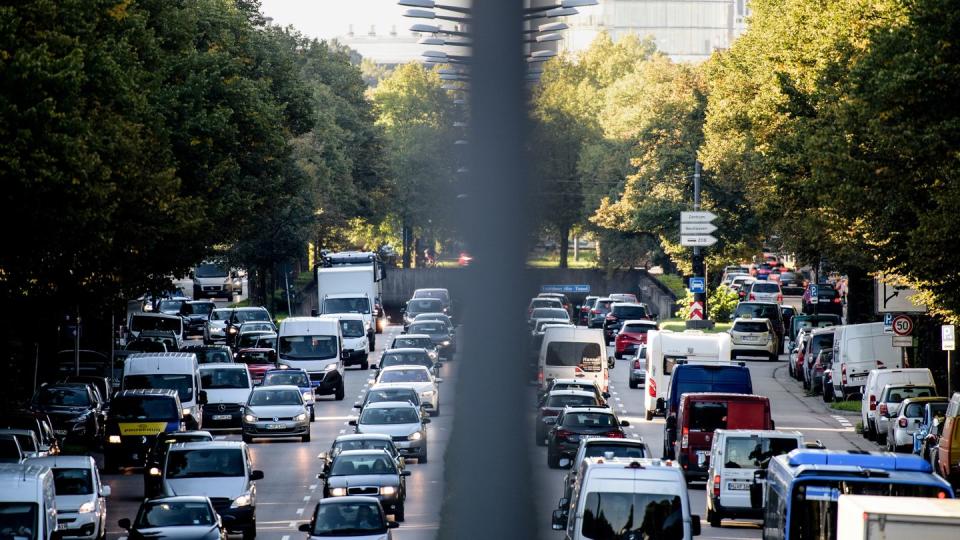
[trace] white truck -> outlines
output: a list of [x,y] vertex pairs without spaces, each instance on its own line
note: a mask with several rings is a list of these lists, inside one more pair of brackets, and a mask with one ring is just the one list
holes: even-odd
[[924,540],[955,540],[960,530],[960,499],[943,499],[855,495],[841,494],[839,498],[837,512],[837,540],[887,540],[908,538],[913,535],[920,534]]
[[365,329],[369,344],[369,350],[373,352],[375,345],[376,322],[374,312],[378,297],[378,284],[375,280],[375,268],[371,265],[351,265],[336,267],[322,267],[317,269],[317,277],[320,315],[359,314],[363,316]]
[[730,335],[726,333],[709,334],[696,330],[677,332],[666,330],[649,330],[647,340],[647,378],[644,399],[645,419],[651,421],[655,415],[663,415],[666,409],[666,401],[669,396],[670,380],[673,368],[678,362],[695,363],[719,363],[730,364],[732,343]]

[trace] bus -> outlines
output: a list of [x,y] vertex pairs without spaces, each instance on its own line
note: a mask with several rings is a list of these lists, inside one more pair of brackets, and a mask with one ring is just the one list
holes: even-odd
[[656,415],[665,415],[667,400],[669,396],[670,379],[674,366],[682,363],[699,364],[716,364],[731,365],[731,339],[728,333],[707,334],[701,331],[674,332],[667,330],[649,330],[647,338],[647,352],[646,387],[644,397],[645,418],[649,421]]
[[846,494],[902,497],[953,498],[955,493],[946,481],[933,474],[929,463],[915,455],[857,451],[839,451],[799,449],[772,459],[766,471],[759,470],[754,473],[754,482],[751,488],[751,506],[764,508],[762,536],[764,540],[837,540],[838,498]]

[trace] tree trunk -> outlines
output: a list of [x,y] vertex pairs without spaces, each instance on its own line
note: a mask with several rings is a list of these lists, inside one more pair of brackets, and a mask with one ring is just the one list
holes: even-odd
[[569,239],[570,227],[567,225],[562,225],[560,232],[560,249],[559,268],[568,268],[568,261]]
[[411,233],[409,225],[404,224],[402,228],[402,239],[403,243],[402,252],[402,267],[408,270],[411,266],[411,252],[410,241]]
[[413,250],[415,266],[417,268],[422,268],[425,262],[421,250],[421,241],[420,237],[416,237],[413,241]]

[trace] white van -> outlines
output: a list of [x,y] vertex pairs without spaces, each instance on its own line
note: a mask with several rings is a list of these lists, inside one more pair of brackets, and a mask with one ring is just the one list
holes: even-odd
[[751,486],[754,482],[754,471],[766,468],[770,459],[798,448],[804,448],[804,436],[797,431],[749,430],[735,430],[717,429],[714,433],[714,438],[711,449],[710,464],[706,486],[707,498],[706,506],[707,520],[712,527],[720,527],[723,518],[763,519],[763,507],[754,508],[751,503]]
[[120,390],[141,389],[171,389],[177,392],[182,408],[182,412],[187,429],[194,430],[200,429],[202,422],[202,410],[207,398],[202,388],[197,358],[194,353],[170,352],[166,353],[138,353],[130,355],[125,361]]
[[345,394],[344,385],[344,369],[343,358],[346,354],[343,348],[343,339],[340,322],[335,318],[305,317],[292,317],[281,321],[278,331],[277,349],[279,366],[304,369],[308,373],[316,395],[334,395],[336,400],[342,400]]
[[342,314],[322,315],[321,318],[337,320],[340,325],[343,342],[342,347],[344,354],[344,366],[358,365],[362,369],[368,369],[369,365],[368,358],[368,351],[369,341],[366,331],[366,322],[363,315],[356,313],[348,314]]
[[[14,531],[21,529],[31,531],[21,537],[46,540],[57,537],[57,511],[55,486],[53,472],[45,466],[29,465],[1,464],[0,469],[0,513],[4,529]],[[20,538],[20,535],[12,535],[7,538]]]
[[545,391],[553,379],[578,379],[593,380],[602,393],[608,391],[609,374],[605,343],[602,330],[577,327],[551,327],[545,329],[538,360],[538,380],[541,391]]
[[160,313],[135,313],[130,316],[128,323],[128,329],[129,333],[132,338],[137,338],[142,331],[169,331],[173,332],[176,338],[176,344],[177,348],[181,348],[184,337],[184,323],[183,318],[178,315],[172,315]]
[[680,332],[665,330],[650,330],[647,336],[646,390],[644,394],[645,417],[649,421],[656,415],[664,415],[669,394],[670,380],[673,368],[679,361],[693,364],[731,364],[731,351],[732,345],[731,336],[727,333],[708,334],[701,331],[691,330]]
[[566,531],[566,540],[576,540],[607,537],[612,527],[618,538],[647,537],[642,531],[658,531],[663,538],[681,538],[688,540],[700,534],[700,517],[691,514],[687,485],[680,467],[675,463],[652,459],[590,457],[583,460],[569,501],[561,498],[559,507],[553,514],[552,529]]
[[242,416],[244,407],[248,400],[253,388],[253,384],[246,365],[242,363],[212,363],[200,365],[201,384],[207,396],[207,403],[204,409],[202,424],[206,430],[217,429],[242,429]]
[[876,369],[893,369],[901,367],[901,349],[892,346],[892,334],[884,334],[882,322],[862,324],[835,326],[833,352],[833,394],[838,399],[845,399],[854,394],[864,394],[864,388],[869,371]]
[[869,440],[876,440],[878,433],[886,434],[886,425],[881,433],[877,431],[877,421],[876,417],[878,401],[882,390],[886,385],[907,384],[936,387],[931,371],[926,368],[907,368],[903,369],[872,369],[867,376],[861,400],[861,418],[863,429],[863,436]]

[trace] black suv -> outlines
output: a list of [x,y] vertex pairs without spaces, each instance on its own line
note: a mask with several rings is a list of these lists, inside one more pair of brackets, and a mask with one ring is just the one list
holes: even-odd
[[610,311],[606,315],[602,323],[605,339],[608,344],[612,343],[615,339],[621,328],[624,321],[629,320],[647,320],[651,318],[646,304],[638,303],[624,303],[616,302],[611,304]]
[[567,407],[556,417],[545,417],[543,421],[549,428],[547,435],[547,463],[550,468],[558,468],[560,464],[560,459],[564,457],[571,460],[578,451],[580,440],[587,436],[625,438],[625,434],[622,428],[630,425],[628,421],[620,421],[611,409],[604,407]]
[[103,428],[104,414],[102,398],[92,385],[85,383],[59,383],[42,386],[33,396],[30,407],[33,411],[47,414],[51,420],[55,434],[64,446],[68,444],[91,448],[99,444]]

